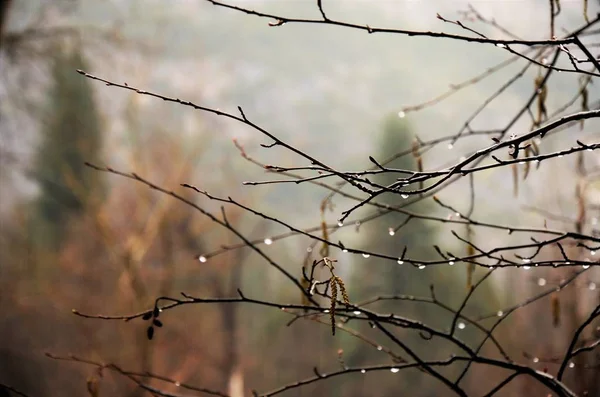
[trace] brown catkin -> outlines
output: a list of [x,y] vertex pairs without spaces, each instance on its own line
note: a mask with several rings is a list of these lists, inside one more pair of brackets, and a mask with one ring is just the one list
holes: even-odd
[[343,281],[340,277],[336,276],[335,278],[340,289],[344,303],[347,305],[349,305],[350,304],[349,297],[346,290],[345,285]]
[[330,308],[330,318],[332,330],[332,335],[335,335],[335,312],[337,297],[338,290],[337,287],[337,282],[336,277],[331,277],[330,282],[331,295]]

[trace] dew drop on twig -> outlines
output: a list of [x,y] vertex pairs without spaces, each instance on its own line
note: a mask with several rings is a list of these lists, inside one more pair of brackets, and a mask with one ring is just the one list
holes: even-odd
[[538,285],[543,287],[544,286],[545,286],[547,282],[545,278],[539,278],[537,282]]
[[207,259],[206,257],[202,255],[203,256],[199,256],[198,260],[202,263],[204,263],[208,260]]

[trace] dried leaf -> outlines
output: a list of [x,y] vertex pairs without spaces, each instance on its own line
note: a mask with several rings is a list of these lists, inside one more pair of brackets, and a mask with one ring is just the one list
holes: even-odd
[[544,83],[544,77],[540,74],[535,80],[535,87],[538,93],[537,98],[538,99],[537,104],[537,120],[536,122],[538,126],[542,123],[543,119],[548,117],[546,109],[546,100],[548,92],[547,87]]
[[560,303],[558,294],[552,294],[551,297],[551,306],[552,318],[553,326],[557,328],[560,324]]
[[94,376],[92,376],[87,379],[87,388],[88,392],[91,397],[98,397],[99,395],[99,379]]
[[[473,278],[473,274],[475,270],[475,264],[469,263],[467,267],[467,280],[466,287],[468,291],[472,288],[473,283],[472,282]],[[467,225],[467,241],[470,243],[472,242],[473,232],[471,225]],[[470,244],[467,247],[467,256],[471,256],[475,255],[475,248]]]
[[[329,244],[325,242],[324,241],[319,252],[322,257],[326,257],[329,256]],[[328,231],[326,223],[323,219],[321,225],[322,238],[327,241],[328,241],[329,237],[328,236]]]
[[581,184],[578,184],[576,188],[576,192],[575,194],[577,202],[578,212],[577,218],[575,224],[575,229],[576,233],[582,233],[583,226],[585,221],[586,213],[586,208],[584,196],[584,189]]
[[[582,111],[587,111],[589,110],[588,97],[588,93],[587,86],[583,85],[581,92],[581,105]],[[584,125],[584,120],[583,118],[580,122],[580,129],[583,129]]]

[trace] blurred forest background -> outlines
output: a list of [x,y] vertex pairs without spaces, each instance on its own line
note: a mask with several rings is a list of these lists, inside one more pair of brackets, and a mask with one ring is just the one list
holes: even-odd
[[[370,165],[368,155],[383,159],[410,147],[416,134],[423,140],[456,133],[468,115],[525,64],[520,61],[438,105],[398,117],[399,109],[425,101],[511,56],[495,46],[399,36],[373,35],[324,26],[268,26],[267,21],[216,7],[200,0],[3,0],[0,4],[0,225],[0,380],[35,396],[84,395],[93,368],[81,364],[52,360],[43,353],[72,354],[134,370],[149,371],[239,397],[253,389],[266,390],[312,375],[312,368],[336,368],[340,348],[348,365],[385,362],[384,346],[372,346],[341,332],[332,338],[327,321],[297,321],[287,328],[290,314],[268,308],[229,305],[188,307],[167,313],[164,327],[152,342],[145,338],[145,324],[81,319],[70,312],[124,314],[148,308],[158,295],[177,296],[182,290],[196,296],[232,297],[239,286],[247,296],[298,303],[301,297],[288,287],[284,279],[250,250],[240,249],[200,262],[197,256],[240,241],[177,201],[133,182],[83,167],[85,161],[136,173],[165,188],[177,190],[206,208],[217,209],[216,204],[178,188],[180,183],[188,182],[219,196],[231,196],[252,207],[306,229],[321,224],[320,201],[329,193],[313,185],[242,186],[243,181],[269,179],[273,176],[243,158],[233,139],[252,157],[265,164],[298,165],[298,159],[282,149],[263,149],[264,138],[240,125],[173,104],[112,88],[85,78],[75,72],[78,68],[117,82],[233,112],[239,104],[252,121],[336,168],[361,170]],[[548,162],[530,177],[513,200],[513,175],[503,168],[477,178],[478,205],[474,217],[516,226],[535,225],[571,230],[576,220],[574,158]],[[499,338],[522,358],[558,355],[588,308],[598,303],[600,274],[597,269],[583,275],[563,298],[561,324],[553,325],[550,296],[503,323]],[[353,301],[383,293],[427,295],[432,282],[441,298],[455,306],[464,297],[466,273],[462,265],[435,271],[393,266],[374,259],[335,253]],[[467,1],[331,1],[326,1],[330,16],[364,24],[452,32],[453,27],[435,19],[436,12],[455,20],[469,6]],[[440,225],[413,221],[395,236],[388,232],[405,220],[400,215],[338,230],[343,241],[398,255],[406,244],[417,257],[435,257],[434,243],[450,251],[456,243]],[[312,396],[397,396],[400,386],[406,395],[439,396],[439,390],[418,372],[380,373],[316,383],[285,395]],[[534,269],[526,273],[515,269],[497,272],[466,312],[476,315],[492,314],[560,282],[570,270]],[[473,1],[469,3],[519,37],[547,38],[547,1]],[[503,126],[531,89],[538,70],[532,67],[473,123],[474,128],[491,129]],[[306,238],[293,237],[262,247],[294,274],[300,275],[303,262],[317,251]],[[490,141],[483,135],[422,155],[425,168],[439,168]],[[313,0],[243,1],[244,6],[296,16],[317,16]],[[286,231],[237,209],[228,210],[230,221],[253,240]],[[550,109],[569,100],[577,90],[579,77],[565,73],[554,77],[547,94]],[[394,311],[442,325],[450,316],[436,308],[404,302]],[[144,393],[119,376],[106,374],[101,381],[101,395],[140,396]],[[584,23],[579,1],[564,1],[557,28],[569,32]],[[592,208],[585,225],[592,229],[600,217],[600,184],[597,171],[587,191]],[[459,210],[466,209],[465,181],[453,185],[439,196]],[[475,240],[501,243],[517,237],[478,229]],[[600,122],[589,120],[580,136],[600,137]],[[447,216],[447,211],[426,201],[414,210]],[[476,380],[486,369],[476,370],[468,380],[473,390],[487,390]],[[600,81],[589,87],[590,104],[600,98]],[[598,170],[600,159],[595,152],[586,157],[588,168]],[[414,159],[405,157],[392,165],[415,169]],[[558,135],[543,141],[549,151],[564,138]],[[460,331],[468,341],[476,338],[468,326]],[[438,352],[445,347],[429,344],[420,350]],[[336,208],[346,208],[349,201],[336,197]],[[589,2],[590,16],[600,9],[597,2]],[[323,215],[328,223],[337,221],[330,210]],[[526,119],[517,128],[530,129]],[[563,187],[551,184],[560,177]]]

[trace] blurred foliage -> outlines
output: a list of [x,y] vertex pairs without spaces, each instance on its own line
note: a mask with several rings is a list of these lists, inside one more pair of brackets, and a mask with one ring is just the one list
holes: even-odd
[[39,242],[55,249],[60,247],[65,236],[65,228],[71,216],[80,214],[88,207],[99,204],[104,197],[103,175],[84,166],[85,162],[97,164],[102,154],[102,127],[90,80],[81,78],[76,72],[77,69],[89,70],[86,59],[80,48],[77,46],[69,50],[57,46],[52,65],[52,85],[48,94],[48,106],[42,133],[42,141],[37,151],[33,173],[40,186],[40,193],[36,201],[33,229]]

